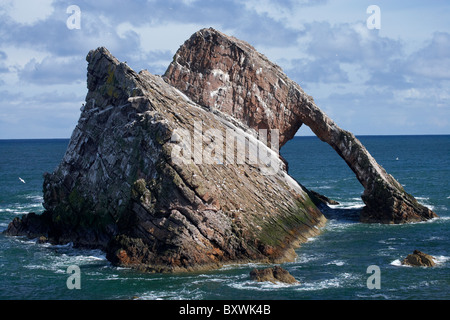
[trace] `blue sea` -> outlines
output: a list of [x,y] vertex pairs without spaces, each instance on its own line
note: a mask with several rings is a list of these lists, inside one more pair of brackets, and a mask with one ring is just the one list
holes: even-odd
[[[341,203],[323,212],[329,220],[319,236],[312,238],[298,249],[296,261],[282,265],[301,283],[297,285],[257,283],[250,280],[249,273],[252,269],[266,267],[259,264],[229,265],[212,272],[183,274],[147,274],[110,265],[102,251],[74,249],[71,245],[57,246],[38,244],[32,239],[0,235],[0,300],[44,300],[48,299],[103,300],[133,299],[192,300],[380,300],[448,300],[450,296],[450,136],[364,136],[358,137],[377,161],[423,204],[433,209],[441,217],[427,222],[401,225],[362,224],[358,222],[358,214],[363,205],[360,196],[364,190],[343,160],[326,144],[314,137],[295,137],[282,148],[281,153],[289,161],[289,174],[305,186]],[[70,140],[0,140],[0,232],[6,229],[12,218],[31,212],[42,213],[42,193],[43,173],[53,171],[60,162]],[[402,266],[399,262],[416,249],[435,256],[437,264],[434,268],[417,268]],[[68,289],[67,282],[69,275],[67,270],[72,264],[80,267],[80,289]],[[372,273],[368,272],[369,266],[378,266],[380,288],[369,288],[367,282]]]

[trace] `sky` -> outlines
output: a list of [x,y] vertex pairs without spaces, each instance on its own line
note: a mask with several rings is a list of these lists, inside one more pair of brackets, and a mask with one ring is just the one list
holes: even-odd
[[[402,0],[394,1],[372,0],[282,0],[278,1],[260,0],[182,0],[98,1],[54,0],[0,0],[0,139],[69,138],[77,123],[86,94],[86,55],[91,50],[103,45],[121,61],[126,61],[136,72],[146,69],[155,74],[163,74],[180,45],[199,29],[211,27],[248,42],[282,68],[289,77],[298,83],[339,126],[357,135],[438,134],[450,134],[450,0]],[[302,128],[297,135],[311,135],[310,131]],[[369,10],[374,4],[379,11]]]

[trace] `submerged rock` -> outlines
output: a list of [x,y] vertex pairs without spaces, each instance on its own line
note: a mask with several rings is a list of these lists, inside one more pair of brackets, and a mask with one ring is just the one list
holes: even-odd
[[278,266],[272,268],[258,269],[253,269],[250,273],[250,278],[255,281],[260,282],[270,282],[275,283],[279,282],[289,284],[299,284],[299,282],[286,270]]
[[339,202],[338,202],[323,195],[317,192],[312,190],[308,190],[308,193],[313,202],[319,207],[322,205],[339,205]]
[[413,254],[409,254],[401,263],[403,264],[401,265],[418,266],[427,267],[431,267],[435,266],[434,257],[433,257],[418,250],[414,250]]
[[418,203],[415,198],[407,193],[400,184],[380,166],[356,137],[351,133],[342,129],[317,106],[312,97],[306,94],[300,86],[285,75],[280,67],[271,62],[247,43],[210,28],[198,31],[180,47],[164,76],[167,82],[179,89],[197,103],[230,115],[254,129],[279,129],[280,147],[293,137],[299,128],[305,124],[323,141],[329,144],[346,162],[365,189],[362,198],[366,205],[361,215],[361,222],[402,223],[428,220],[437,216],[434,212]]

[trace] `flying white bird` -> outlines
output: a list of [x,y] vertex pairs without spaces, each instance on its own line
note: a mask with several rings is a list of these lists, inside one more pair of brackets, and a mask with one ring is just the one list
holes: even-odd
[[19,180],[23,183],[25,184],[26,183],[23,179],[19,177]]

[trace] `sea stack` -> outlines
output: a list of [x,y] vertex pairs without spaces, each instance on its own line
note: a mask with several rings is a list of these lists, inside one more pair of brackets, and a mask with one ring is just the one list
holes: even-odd
[[[30,222],[37,219],[15,219],[6,232],[11,235],[27,234],[30,229],[36,237],[39,227],[51,243],[72,243],[76,246],[101,248],[107,252],[107,258],[115,264],[154,272],[180,272],[216,268],[226,263],[251,262],[277,262],[292,261],[295,257],[294,249],[311,237],[318,234],[326,219],[313,203],[304,189],[286,173],[283,161],[259,139],[255,131],[225,114],[211,111],[195,103],[160,77],[145,71],[137,73],[111,55],[107,48],[99,48],[88,53],[88,92],[86,102],[63,159],[56,171],[44,175],[44,213],[41,220],[30,228]],[[210,133],[226,136],[230,133],[245,139],[247,145],[252,143],[267,154],[272,154],[269,165],[251,162],[249,153],[238,163],[238,142],[232,144],[236,161],[228,163],[225,157],[208,162],[205,156],[213,138]],[[174,158],[174,149],[184,147],[187,151],[183,133],[190,135],[192,144],[200,142],[200,156],[192,146],[192,157],[184,161]],[[200,134],[200,141],[196,140],[195,134]]]
[[86,59],[88,64],[86,101],[64,157],[54,172],[45,174],[43,186],[45,211],[42,215],[31,214],[10,223],[6,234],[39,237],[55,244],[71,243],[79,247],[102,248],[112,263],[153,272],[181,272],[216,268],[228,263],[257,262],[279,263],[294,260],[296,248],[310,237],[318,234],[326,219],[310,198],[308,191],[288,175],[285,162],[278,154],[279,148],[291,138],[302,124],[308,125],[319,138],[328,143],[344,158],[365,188],[363,199],[366,205],[361,219],[368,222],[399,223],[425,220],[436,216],[405,192],[399,183],[379,166],[362,145],[352,134],[341,129],[315,105],[314,101],[278,67],[246,43],[212,29],[203,29],[193,35],[178,51],[163,78],[144,70],[138,73],[119,61],[104,47],[90,51]]

